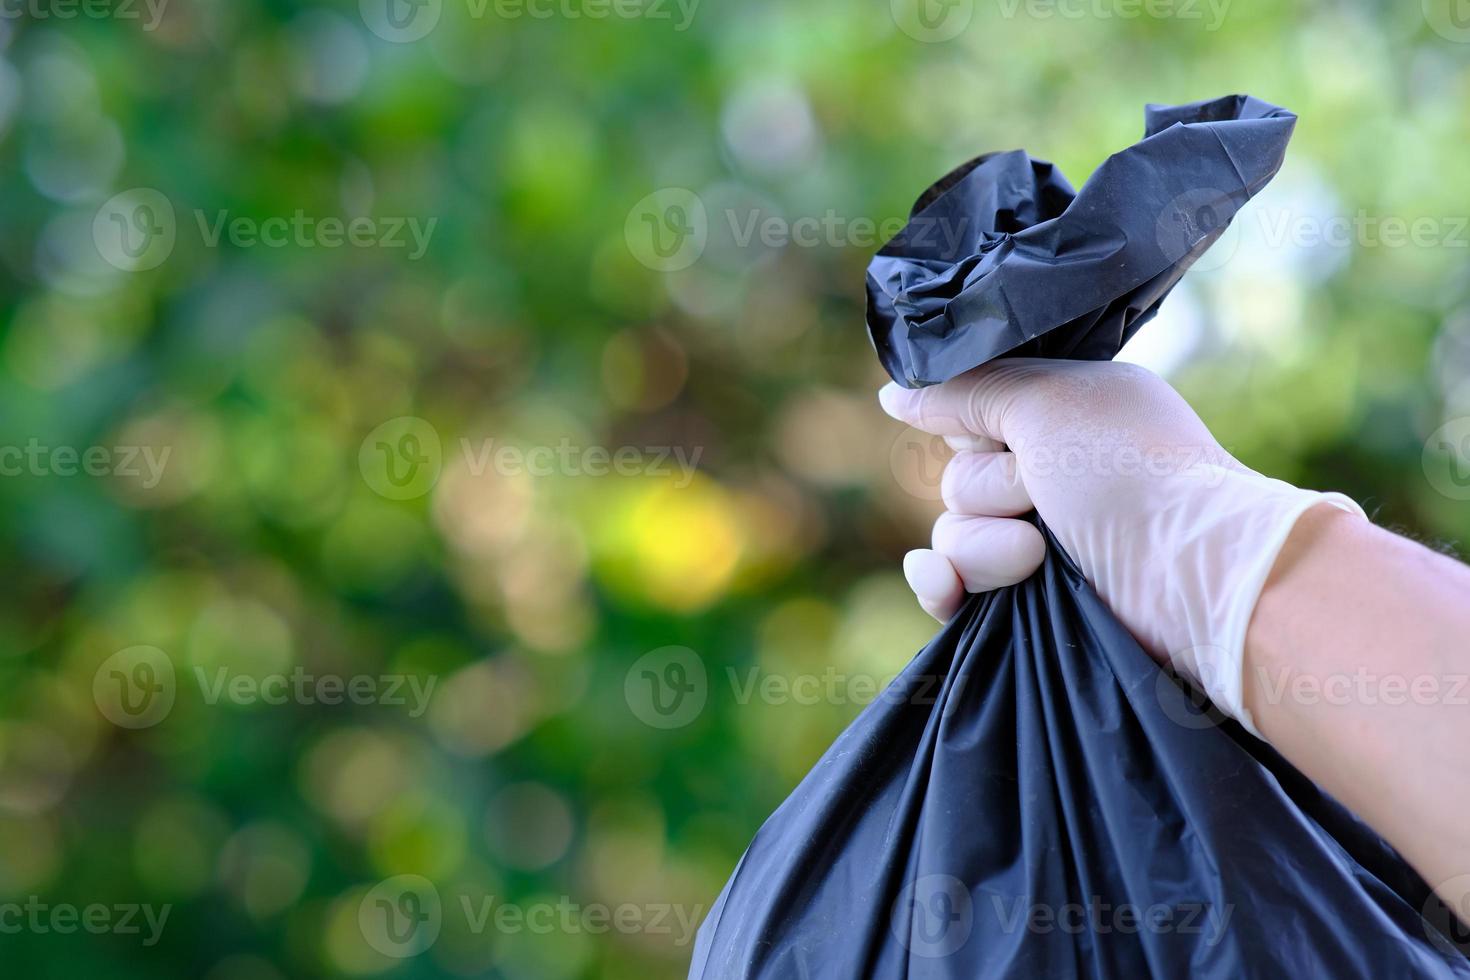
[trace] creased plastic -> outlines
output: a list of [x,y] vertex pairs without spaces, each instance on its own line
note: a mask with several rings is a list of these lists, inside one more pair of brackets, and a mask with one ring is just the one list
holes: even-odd
[[909,389],[939,383],[1002,355],[1108,359],[1146,322],[1195,260],[1222,235],[1234,215],[1279,171],[1297,118],[1291,112],[1244,95],[1175,107],[1147,106],[1145,139],[1107,159],[1077,193],[1053,165],[1019,150],[979,156],[946,175],[918,200],[904,229],[878,252],[867,272],[867,327],[882,364],[895,381]]
[[[842,735],[758,832],[700,929],[689,976],[700,980],[910,978],[1280,978],[1470,977],[1465,930],[1389,845],[1260,742],[1187,691],[1145,654],[1043,527],[1049,545],[1043,568],[1020,585],[974,596]],[[1239,207],[1278,168],[1293,116],[1253,99],[1239,98],[1149,111],[1150,138],[1111,160],[1075,199],[1050,167],[1015,153],[950,175],[921,199],[914,220],[933,214],[985,216],[987,234],[921,257],[907,229],[873,261],[868,287],[905,312],[877,320],[873,337],[895,377],[934,382],[1008,352],[1110,358],[1220,229],[1187,232],[1173,261],[1132,233],[1154,219],[1155,205],[1204,186],[1216,216]],[[1032,267],[985,249],[1023,256],[1034,246],[1055,260]],[[1229,159],[1240,180],[1222,190],[1219,163]],[[973,319],[982,310],[1005,309],[1004,316]]]

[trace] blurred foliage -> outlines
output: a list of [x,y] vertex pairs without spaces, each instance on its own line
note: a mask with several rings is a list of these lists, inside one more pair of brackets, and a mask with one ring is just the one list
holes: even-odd
[[[752,833],[864,702],[932,633],[898,573],[900,555],[927,536],[939,461],[877,411],[878,369],[862,327],[862,272],[877,240],[933,178],[980,151],[1024,146],[1080,181],[1106,154],[1139,138],[1142,106],[1248,91],[1302,115],[1288,166],[1129,351],[1172,377],[1237,456],[1282,478],[1349,491],[1386,523],[1448,545],[1470,536],[1470,508],[1444,486],[1430,433],[1470,411],[1470,235],[1455,219],[1470,213],[1470,51],[1413,4],[1245,0],[1175,6],[1176,16],[1104,16],[1127,2],[1054,5],[963,0],[946,11],[969,18],[953,39],[919,42],[903,2],[728,3],[646,5],[427,0],[439,23],[420,40],[394,40],[374,0],[169,0],[132,4],[26,0],[0,17],[0,446],[35,452],[0,478],[0,903],[168,905],[162,936],[0,929],[0,971],[18,976],[650,978],[683,976],[690,950],[677,930],[476,927],[477,904],[708,908]],[[438,940],[414,957],[385,954],[359,920],[375,885],[402,874],[432,881],[443,903]],[[217,676],[250,682],[296,674],[434,684],[427,706],[209,696]],[[637,202],[670,187],[692,190],[707,212],[704,252],[684,269],[659,271],[638,238]],[[251,223],[367,219],[379,237],[395,222],[431,230],[424,251],[291,234],[281,247],[214,229],[221,214]],[[108,719],[109,678],[144,680],[138,646],[175,672],[168,712],[135,729]],[[153,232],[164,211],[108,208],[135,189],[157,191],[173,214],[173,249],[147,269],[115,254],[134,217]],[[1322,242],[1298,231],[1359,215],[1435,222],[1437,240]],[[700,702],[678,719],[649,713],[644,680],[698,684]],[[827,221],[815,241],[741,240],[751,222]],[[441,464],[420,488],[384,481],[393,452]],[[106,450],[89,476],[61,448]],[[624,460],[602,476],[588,446]]]

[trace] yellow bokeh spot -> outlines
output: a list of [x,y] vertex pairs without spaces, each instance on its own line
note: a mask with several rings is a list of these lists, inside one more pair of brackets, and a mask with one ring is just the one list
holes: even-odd
[[644,479],[606,514],[600,545],[600,570],[606,582],[615,589],[676,612],[689,612],[708,605],[726,591],[745,550],[746,536],[740,522],[740,512],[728,492],[715,482],[696,474],[685,486],[683,478]]

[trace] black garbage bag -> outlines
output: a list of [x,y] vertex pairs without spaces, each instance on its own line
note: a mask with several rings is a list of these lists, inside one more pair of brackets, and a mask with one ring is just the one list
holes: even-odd
[[[1470,966],[1449,927],[1455,920],[1392,848],[1273,752],[1157,666],[1120,625],[1044,527],[1049,548],[1041,570],[1017,586],[975,596],[836,742],[758,833],[699,931],[690,978],[1020,978],[1470,977]],[[910,226],[873,261],[869,325],[890,372],[911,384],[937,381],[1007,352],[1109,358],[1278,164],[1294,117],[1250,98],[1149,110],[1149,139],[1111,159],[1075,198],[1049,166],[1012,153],[964,166],[923,195],[913,217],[967,214],[985,226],[948,256],[914,244]],[[1170,262],[1145,232],[1160,212],[1136,213],[1181,198],[1207,201],[1216,223],[1191,226]],[[1044,269],[1060,270],[1062,289],[1050,287]]]
[[1106,159],[1078,194],[1051,164],[1016,151],[981,156],[950,172],[919,198],[905,228],[872,259],[867,276],[868,328],[885,369],[898,383],[911,388],[940,382],[1002,355],[1109,360],[1157,308],[1194,261],[1221,236],[1236,212],[1278,172],[1296,121],[1294,114],[1245,95],[1210,102],[1146,109],[1146,139]]

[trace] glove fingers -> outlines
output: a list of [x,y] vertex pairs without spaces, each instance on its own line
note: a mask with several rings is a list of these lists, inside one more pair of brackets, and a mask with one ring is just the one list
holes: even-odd
[[981,430],[973,401],[974,389],[973,385],[958,378],[940,385],[915,390],[905,389],[891,382],[880,389],[879,400],[884,411],[894,418],[922,431],[942,436],[979,435],[998,440],[999,434]]
[[974,516],[1013,517],[1033,510],[1034,506],[1021,480],[1016,456],[1009,452],[960,452],[946,465],[941,484],[941,494],[947,510],[956,514]]
[[1038,528],[1025,521],[996,517],[974,516],[946,513],[936,521],[933,534],[933,549],[949,560],[968,592],[979,593],[1018,583],[1028,577],[1040,566],[1045,554],[1045,543]]
[[965,597],[964,590],[958,574],[948,559],[932,550],[920,549],[908,552],[903,561],[904,574],[920,605],[927,613],[941,622],[947,622],[958,610]]
[[1028,358],[1015,358],[985,364],[941,384],[919,389],[906,389],[890,381],[879,391],[879,401],[887,414],[920,430],[942,436],[978,435],[1003,443],[1009,440],[1003,429],[1008,406],[1035,376],[1056,370],[1054,363]]

